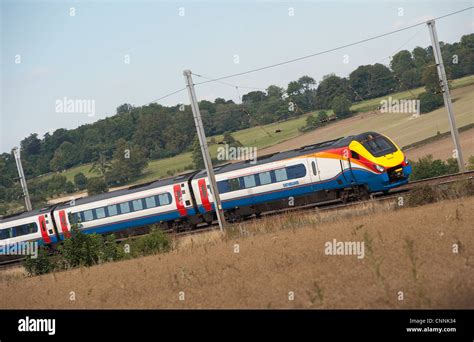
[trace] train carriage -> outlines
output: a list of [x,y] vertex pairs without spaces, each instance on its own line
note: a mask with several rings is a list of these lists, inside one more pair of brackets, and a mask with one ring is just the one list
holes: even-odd
[[41,245],[49,245],[57,242],[57,237],[55,233],[54,220],[53,222],[52,215],[53,207],[50,207],[42,209],[2,217],[0,224],[0,253],[4,254],[3,249],[8,245],[16,244],[22,242],[36,242]]
[[[226,216],[230,219],[288,207],[339,199],[346,200],[350,197],[358,197],[365,196],[372,192],[387,191],[393,188],[407,183],[411,168],[401,150],[388,137],[372,132],[368,132],[359,135],[346,137],[304,147],[294,150],[261,157],[253,166],[250,161],[224,165],[215,169],[216,180],[223,208],[226,212]],[[215,208],[206,171],[201,171],[192,179],[192,187],[196,197],[198,211],[203,215],[209,216]]]
[[184,175],[147,184],[75,200],[58,206],[53,213],[58,226],[58,234],[60,239],[69,236],[72,223],[80,223],[80,229],[86,233],[108,234],[141,227],[155,223],[161,224],[164,229],[184,226],[191,227],[195,222],[191,219],[195,214],[192,195],[187,182],[193,174]]

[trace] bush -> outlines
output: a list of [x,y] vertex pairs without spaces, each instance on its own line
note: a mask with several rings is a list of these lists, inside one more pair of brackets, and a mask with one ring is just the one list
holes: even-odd
[[103,193],[108,192],[108,186],[105,180],[101,177],[96,177],[92,178],[89,178],[87,182],[87,191],[89,196]]
[[428,185],[421,185],[423,186],[415,187],[410,193],[408,199],[408,206],[412,207],[417,206],[428,204],[436,202],[439,196],[438,191],[434,188]]
[[418,99],[420,100],[420,111],[421,113],[425,113],[430,112],[440,107],[444,104],[444,102],[442,94],[434,94],[430,92],[425,92],[421,94],[420,94]]
[[351,113],[350,108],[352,104],[350,100],[347,96],[338,96],[336,97],[335,97],[332,103],[332,108],[337,118],[340,119],[344,118],[350,115]]
[[74,183],[79,190],[84,190],[87,186],[87,177],[81,172],[74,176]]
[[91,266],[99,263],[103,254],[104,241],[102,236],[95,234],[85,234],[80,231],[77,225],[73,225],[71,232],[71,237],[64,240],[62,244],[58,247],[61,254],[62,260],[64,263],[63,268],[69,268],[83,266]]
[[48,250],[44,247],[38,247],[38,253],[37,258],[32,258],[29,254],[26,259],[23,263],[24,268],[29,276],[33,276],[45,274],[53,271],[56,267],[53,259],[49,255]]
[[143,236],[137,238],[131,242],[131,249],[134,256],[143,256],[165,252],[168,252],[171,248],[171,243],[169,239],[166,235],[161,229],[157,228],[153,228],[148,235]]
[[446,162],[438,159],[434,160],[432,155],[428,155],[423,157],[419,158],[418,162],[411,162],[413,170],[413,172],[410,178],[412,180],[417,180],[435,177],[450,174],[459,172],[457,163],[455,159],[448,159]]
[[474,170],[474,156],[470,156],[468,160],[468,162],[467,169],[470,170]]

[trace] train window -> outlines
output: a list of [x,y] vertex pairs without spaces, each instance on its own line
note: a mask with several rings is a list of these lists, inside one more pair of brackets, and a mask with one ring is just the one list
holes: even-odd
[[284,181],[288,179],[287,174],[287,172],[285,168],[281,169],[279,169],[274,171],[275,173],[276,182],[279,182]]
[[301,178],[306,176],[306,168],[303,164],[300,164],[296,165],[290,166],[286,168],[287,174],[288,179],[294,179]]
[[233,178],[235,179],[230,179],[228,180],[230,191],[233,191],[240,190],[240,183],[238,178]]
[[359,159],[359,154],[357,152],[353,151],[351,151],[352,158],[355,159]]
[[0,240],[8,239],[12,237],[11,234],[12,234],[12,230],[11,228],[8,228],[0,230]]
[[316,165],[314,161],[311,162],[311,163],[313,175],[317,176],[315,175],[317,175]]
[[156,200],[155,196],[153,196],[145,198],[146,209],[147,208],[152,208],[157,206],[156,201]]
[[73,224],[81,222],[80,221],[80,213],[70,213],[69,219]]
[[93,214],[92,210],[87,210],[83,212],[84,220],[85,222],[93,220]]
[[116,216],[118,213],[117,205],[111,205],[107,207],[108,214],[109,218],[111,216]]
[[263,172],[258,174],[259,179],[260,183],[260,185],[264,185],[272,183],[271,182],[271,176],[270,172],[266,171],[268,172]]
[[245,188],[249,188],[254,187],[256,186],[255,175],[251,175],[249,176],[245,176],[244,175],[243,180],[245,187]]
[[142,210],[143,208],[143,203],[141,199],[137,199],[139,200],[133,200],[132,202],[132,206],[134,211]]
[[160,206],[167,205],[169,205],[171,202],[171,195],[168,193],[164,193],[166,194],[162,194],[158,195],[158,199]]
[[225,180],[217,182],[218,190],[220,194],[226,193],[230,191],[229,185],[227,180]]
[[130,203],[129,202],[119,203],[121,214],[129,213],[131,211],[130,207]]
[[106,215],[105,208],[103,207],[101,208],[99,208],[95,209],[96,217],[98,219],[100,219],[106,217]]

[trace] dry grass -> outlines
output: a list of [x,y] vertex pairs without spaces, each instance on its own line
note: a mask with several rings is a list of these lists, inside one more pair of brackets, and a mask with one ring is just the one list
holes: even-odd
[[[419,207],[396,210],[392,206],[376,204],[363,205],[350,211],[330,212],[307,211],[269,217],[235,226],[227,235],[211,232],[186,237],[175,242],[173,251],[169,253],[26,279],[22,274],[0,277],[0,302],[2,308],[428,308],[474,308],[474,237],[472,223],[474,219],[474,197]],[[324,253],[326,241],[365,241],[365,258],[359,259],[355,256],[329,256]],[[458,254],[452,253],[453,243],[461,246]],[[397,299],[401,290],[405,298],[401,301]],[[70,300],[71,291],[75,292],[75,301]],[[294,292],[294,300],[289,300],[289,292]],[[181,290],[184,294],[184,300],[179,300]]]

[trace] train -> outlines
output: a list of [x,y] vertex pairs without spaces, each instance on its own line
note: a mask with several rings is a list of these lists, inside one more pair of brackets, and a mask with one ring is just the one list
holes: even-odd
[[[366,132],[306,146],[293,150],[260,156],[255,160],[248,160],[216,166],[214,170],[219,195],[226,220],[234,222],[267,212],[300,206],[365,198],[374,193],[387,192],[407,183],[412,170],[407,158],[398,146],[387,136],[374,132]],[[156,224],[163,229],[192,229],[202,224],[212,224],[216,219],[215,205],[206,170],[197,170],[173,177],[102,194],[80,198],[40,209],[2,217],[0,221],[0,245],[4,245],[22,242],[37,242],[42,245],[54,245],[70,236],[72,225],[77,224],[82,232],[90,234],[128,234],[132,231],[143,229],[152,224]]]

